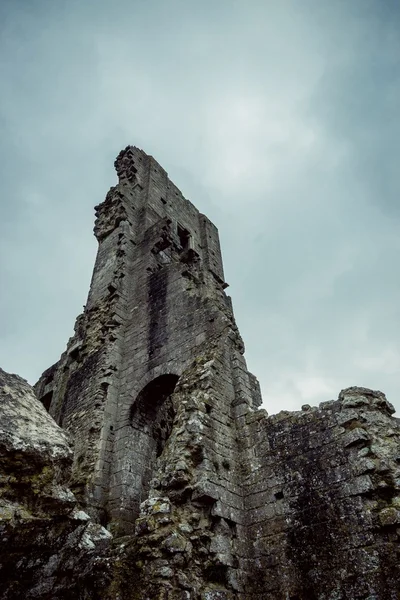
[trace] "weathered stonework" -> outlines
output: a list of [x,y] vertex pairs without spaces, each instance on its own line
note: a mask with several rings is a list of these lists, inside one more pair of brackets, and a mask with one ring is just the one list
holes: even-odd
[[[115,162],[119,182],[96,209],[95,235],[100,243],[87,303],[76,322],[74,334],[59,361],[44,373],[35,388],[38,398],[74,443],[73,464],[68,484],[80,509],[90,515],[91,527],[104,527],[113,537],[98,554],[102,575],[93,567],[93,579],[103,583],[86,587],[83,597],[128,600],[294,600],[399,599],[400,469],[400,425],[383,393],[355,387],[342,391],[338,400],[293,413],[285,412],[269,417],[262,408],[258,380],[246,368],[243,342],[236,326],[225,284],[217,229],[183,196],[155,160],[137,148],[127,147]],[[61,585],[52,589],[52,598],[64,598]],[[83,575],[73,570],[72,578],[85,580],[91,562]],[[34,577],[42,578],[41,566]],[[52,471],[51,482],[58,480]]]
[[282,413],[266,419],[251,415],[245,417],[246,443],[251,454],[248,476],[245,480],[248,535],[253,542],[252,552],[246,557],[247,571],[251,575],[250,597],[277,598],[389,598],[397,598],[399,591],[400,478],[399,459],[399,422],[390,415],[395,411],[382,393],[362,388],[349,388],[341,392],[338,401],[327,402],[299,413]]
[[[155,441],[154,420],[165,399],[165,391],[171,394],[178,379],[214,338],[227,339],[224,393],[227,414],[236,403],[256,406],[261,400],[256,378],[249,376],[243,357],[243,344],[235,323],[230,302],[224,291],[225,285],[217,230],[212,223],[184,198],[155,160],[136,148],[129,147],[120,153],[115,164],[121,182],[107,194],[105,202],[97,207],[95,233],[100,243],[87,304],[75,327],[75,333],[59,362],[44,373],[35,389],[56,421],[73,436],[75,444],[72,489],[91,515],[119,534],[133,532],[140,504],[146,498],[160,439]],[[151,384],[150,397],[144,402],[139,402],[140,394]]]

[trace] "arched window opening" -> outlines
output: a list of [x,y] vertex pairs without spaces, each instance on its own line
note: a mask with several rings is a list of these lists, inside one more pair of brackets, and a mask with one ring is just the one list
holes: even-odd
[[158,376],[141,390],[131,408],[130,415],[130,422],[132,429],[132,436],[129,444],[132,453],[129,460],[131,464],[130,473],[138,476],[139,482],[131,489],[132,495],[132,510],[138,514],[140,504],[147,497],[156,461],[163,451],[171,433],[175,416],[172,400],[172,396],[179,377],[173,374]]
[[[160,456],[165,446],[166,441],[171,433],[175,414],[171,397],[173,393],[179,377],[177,375],[170,374],[160,376],[153,380],[143,388],[132,407],[131,412],[131,423],[132,427],[149,436],[151,440],[151,454],[155,457]],[[149,463],[154,461],[149,456]]]

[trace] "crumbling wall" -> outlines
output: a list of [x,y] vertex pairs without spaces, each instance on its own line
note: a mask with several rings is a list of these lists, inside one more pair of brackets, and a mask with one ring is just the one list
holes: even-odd
[[360,388],[350,388],[341,392],[338,401],[326,402],[318,408],[305,407],[301,413],[282,412],[267,419],[260,411],[241,417],[245,432],[241,442],[247,449],[247,475],[244,480],[248,545],[248,554],[243,564],[248,577],[246,598],[315,600],[371,598],[393,600],[399,597],[400,581],[399,561],[400,507],[400,421],[390,415],[395,411],[382,393]]
[[140,583],[136,598],[156,598],[162,589],[166,599],[232,600],[243,587],[243,575],[238,569],[237,553],[243,531],[240,527],[244,521],[240,463],[237,450],[234,408],[235,391],[231,378],[230,352],[232,341],[226,336],[202,346],[197,358],[181,376],[172,398],[176,414],[172,432],[157,462],[148,498],[142,503],[140,516],[136,522],[136,561]]
[[44,373],[34,389],[42,402],[51,394],[51,402],[46,408],[59,424],[68,431],[74,440],[74,457],[71,486],[74,492],[90,513],[104,521],[105,507],[107,501],[113,436],[113,427],[118,391],[117,375],[120,364],[121,341],[126,308],[125,276],[127,268],[127,258],[128,250],[125,232],[130,230],[129,222],[109,219],[105,221],[101,217],[108,209],[109,197],[121,201],[120,196],[112,189],[103,207],[98,207],[96,230],[101,241],[98,253],[87,304],[83,313],[76,320],[74,336],[69,340],[66,351],[55,366]]

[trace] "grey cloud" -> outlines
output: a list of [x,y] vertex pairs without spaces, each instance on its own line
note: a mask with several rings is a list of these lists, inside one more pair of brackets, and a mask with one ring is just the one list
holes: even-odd
[[2,366],[35,380],[40,372],[59,357],[86,296],[96,247],[91,235],[94,205],[101,201],[115,180],[112,165],[118,150],[132,142],[155,156],[186,195],[219,226],[226,270],[238,322],[246,343],[249,366],[261,378],[266,406],[271,412],[325,400],[346,385],[358,384],[384,389],[394,403],[398,402],[400,355],[399,340],[398,232],[399,74],[398,5],[394,2],[257,1],[213,2],[51,2],[3,2],[1,9],[0,71],[3,88],[0,102],[2,202],[0,275],[2,279],[0,355]]

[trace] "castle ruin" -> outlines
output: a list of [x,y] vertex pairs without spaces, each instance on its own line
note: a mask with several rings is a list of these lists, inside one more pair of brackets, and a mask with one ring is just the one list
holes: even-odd
[[298,412],[269,416],[262,408],[258,379],[247,370],[243,345],[226,289],[217,228],[172,183],[164,169],[143,151],[130,145],[118,155],[115,165],[119,180],[96,210],[95,233],[99,246],[86,307],[75,323],[75,331],[59,361],[44,372],[35,388],[36,395],[56,423],[72,437],[74,448],[70,488],[83,510],[118,540],[130,540],[133,550],[125,570],[133,588],[103,597],[145,600],[395,600],[400,598],[399,556],[400,516],[400,425],[383,393],[355,387],[341,391],[339,398]]

